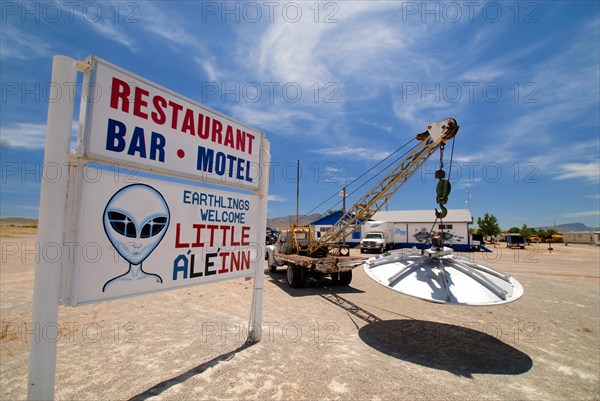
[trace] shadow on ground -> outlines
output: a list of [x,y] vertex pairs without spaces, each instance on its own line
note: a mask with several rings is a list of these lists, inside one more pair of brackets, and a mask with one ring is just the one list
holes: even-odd
[[528,372],[533,366],[532,359],[526,354],[492,336],[482,332],[467,328],[449,324],[417,320],[390,320],[373,322],[362,327],[359,331],[359,337],[368,345],[381,352],[400,359],[434,369],[445,370],[456,375],[469,378],[474,374],[489,374],[518,375]]
[[274,272],[265,271],[272,283],[279,288],[293,297],[310,296],[319,295],[333,291],[337,293],[364,293],[364,291],[354,288],[351,285],[347,286],[334,286],[330,278],[326,277],[316,279],[312,277],[307,278],[307,282],[305,287],[295,289],[290,287],[287,282],[286,269],[284,268],[280,268]]
[[129,399],[129,401],[140,401],[148,399],[148,398],[157,396],[176,385],[184,382],[192,377],[202,373],[208,369],[218,365],[219,363],[229,361],[239,353],[255,344],[248,341],[234,350],[219,356],[209,361],[195,367],[175,377],[163,381],[146,390],[141,393],[136,395]]

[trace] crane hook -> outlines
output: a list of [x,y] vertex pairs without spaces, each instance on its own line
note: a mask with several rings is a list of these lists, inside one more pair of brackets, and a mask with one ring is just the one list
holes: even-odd
[[444,170],[438,170],[436,173],[437,177],[439,177],[439,181],[436,188],[436,202],[439,204],[441,211],[438,211],[436,207],[435,214],[438,219],[444,219],[447,215],[447,210],[444,205],[447,203],[448,199],[451,189],[451,185],[448,179],[444,179],[445,175]]
[[444,219],[447,215],[447,211],[448,212],[446,208],[443,204],[440,204],[440,207],[441,211],[438,211],[436,207],[435,212],[435,214],[436,218],[440,219]]

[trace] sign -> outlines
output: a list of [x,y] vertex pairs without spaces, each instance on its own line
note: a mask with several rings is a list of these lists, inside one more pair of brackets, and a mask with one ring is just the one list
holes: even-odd
[[91,57],[91,69],[88,82],[84,87],[88,101],[84,114],[84,156],[111,162],[134,163],[140,167],[218,184],[255,189],[259,186],[259,168],[262,133],[158,85],[121,69],[95,57]]
[[264,237],[257,230],[260,202],[259,196],[218,190],[201,186],[191,181],[165,180],[155,175],[139,174],[131,181],[126,173],[116,176],[109,166],[85,165],[85,176],[95,177],[93,181],[83,180],[79,214],[72,223],[79,235],[69,240],[73,248],[75,271],[72,295],[66,295],[65,304],[75,305],[242,277],[254,276],[258,264],[260,245]]
[[[41,189],[38,240],[42,246],[63,244],[65,252],[36,260],[32,309],[32,327],[57,327],[59,301],[71,306],[199,284],[242,277],[254,277],[248,336],[249,341],[258,342],[262,333],[263,271],[256,266],[264,261],[263,245],[266,226],[268,187],[269,144],[261,133],[155,84],[92,56],[85,62],[57,55],[53,58],[51,98],[57,100],[49,103],[44,163],[70,167],[70,171],[51,183],[45,179]],[[35,341],[30,344],[28,399],[54,399],[56,366],[56,341]],[[74,105],[73,97],[61,96],[56,90],[77,81],[78,70],[84,73],[77,154],[69,155]],[[127,183],[120,172],[122,163],[136,167],[133,181]],[[225,191],[199,184],[199,182],[228,186],[245,192]],[[98,173],[90,180],[93,169]]]

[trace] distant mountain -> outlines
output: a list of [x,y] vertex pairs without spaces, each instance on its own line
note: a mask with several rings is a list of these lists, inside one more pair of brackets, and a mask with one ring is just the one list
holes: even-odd
[[540,230],[547,230],[556,228],[557,232],[588,232],[599,231],[600,229],[596,228],[589,227],[582,223],[570,223],[566,224],[555,225],[556,227],[553,226],[539,227],[535,229]]
[[[290,223],[295,223],[296,217],[295,215],[290,215],[283,217],[271,218],[267,220],[267,226],[276,228],[281,229],[285,229],[290,227]],[[300,216],[299,221],[299,225],[307,225],[316,220],[322,216],[319,214],[312,214],[307,216]]]

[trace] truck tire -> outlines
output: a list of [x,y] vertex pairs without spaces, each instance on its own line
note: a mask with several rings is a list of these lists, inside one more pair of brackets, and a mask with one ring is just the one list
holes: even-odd
[[270,265],[269,268],[269,272],[273,273],[277,271],[277,266],[273,264],[274,265]]
[[287,268],[287,279],[288,285],[292,288],[303,288],[306,284],[306,273],[304,269],[296,267],[295,265],[289,264]]
[[350,271],[336,273],[332,273],[331,276],[332,281],[334,286],[347,286],[351,283],[352,279],[352,270],[348,270]]

